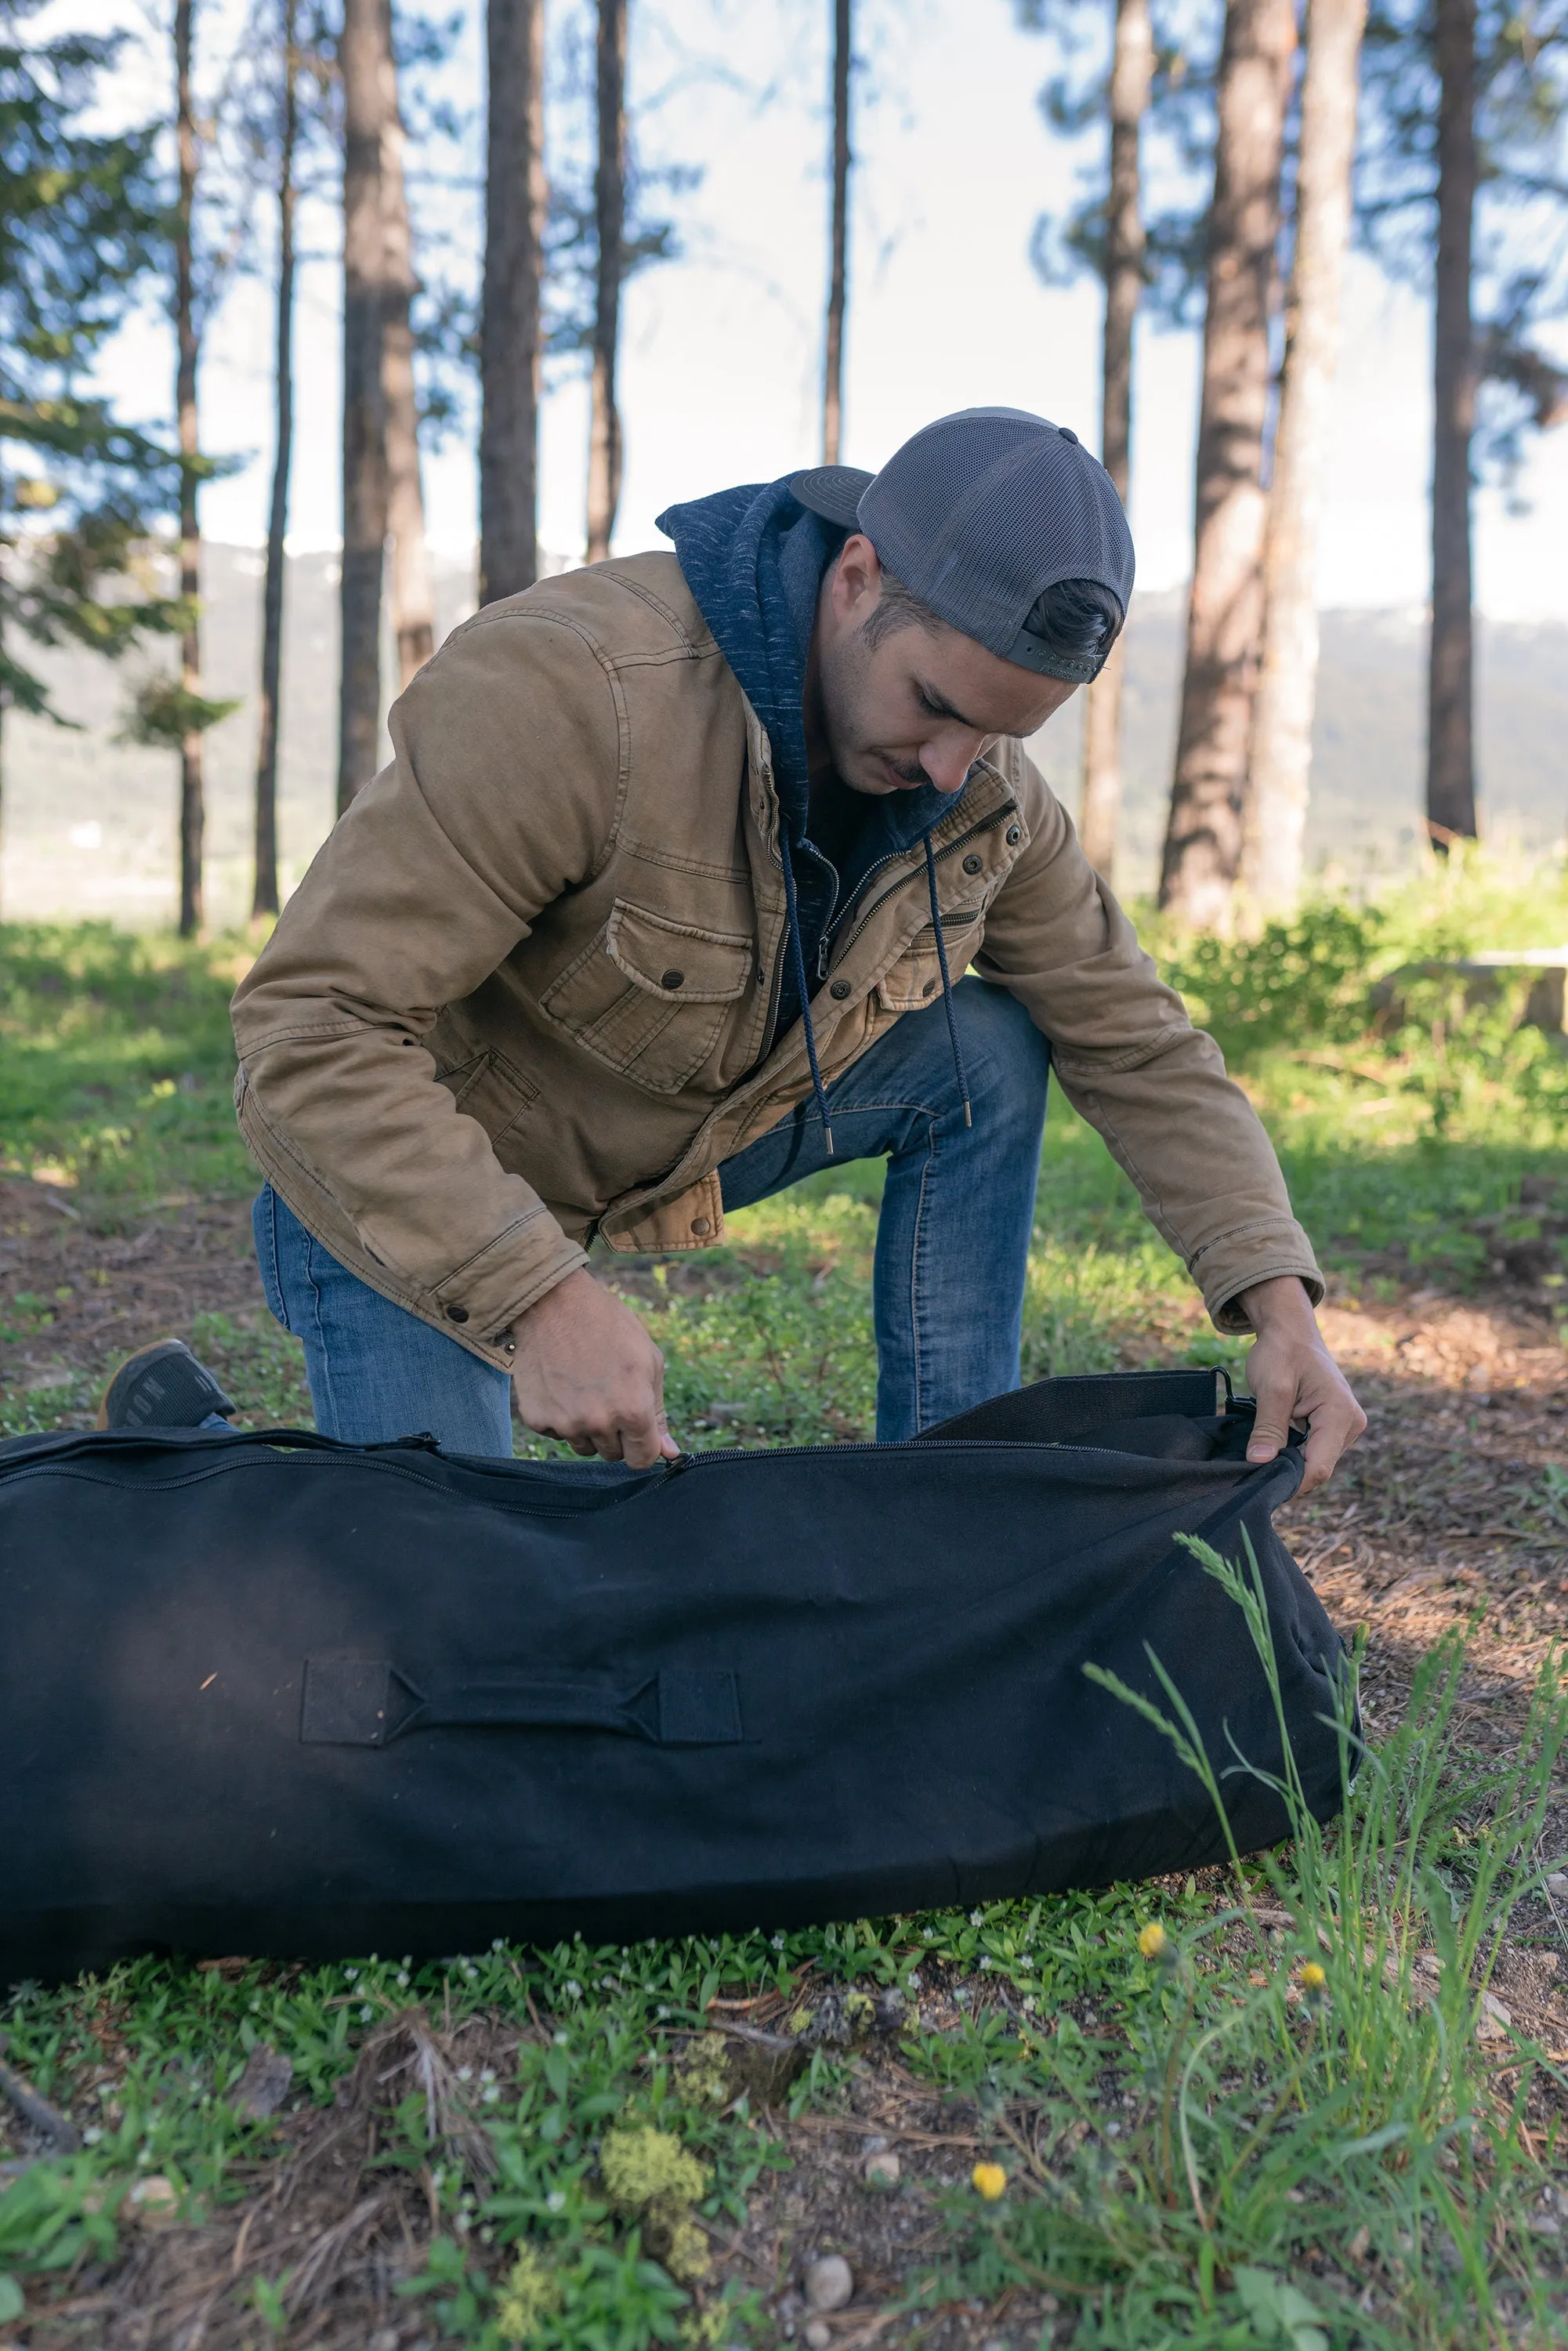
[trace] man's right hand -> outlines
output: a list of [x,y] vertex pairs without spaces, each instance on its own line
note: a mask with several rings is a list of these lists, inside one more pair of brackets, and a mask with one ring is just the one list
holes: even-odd
[[520,1316],[513,1327],[517,1351],[513,1373],[519,1418],[536,1433],[563,1439],[577,1453],[647,1468],[680,1451],[666,1429],[663,1403],[663,1354],[639,1318],[585,1269],[578,1269]]

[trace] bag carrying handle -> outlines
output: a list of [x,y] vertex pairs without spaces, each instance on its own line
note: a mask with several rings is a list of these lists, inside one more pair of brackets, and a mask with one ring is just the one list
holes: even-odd
[[511,1672],[488,1667],[446,1674],[413,1675],[389,1661],[339,1655],[305,1660],[299,1738],[302,1743],[382,1748],[407,1733],[428,1728],[570,1728],[604,1730],[664,1746],[709,1746],[738,1743],[743,1740],[736,1675],[729,1671],[664,1667],[632,1680],[609,1673]]
[[1051,1444],[1092,1442],[1098,1429],[1114,1423],[1159,1416],[1209,1418],[1237,1408],[1228,1374],[1223,1369],[1190,1368],[1166,1371],[1071,1375],[1042,1380],[985,1403],[921,1432],[913,1442],[976,1441]]

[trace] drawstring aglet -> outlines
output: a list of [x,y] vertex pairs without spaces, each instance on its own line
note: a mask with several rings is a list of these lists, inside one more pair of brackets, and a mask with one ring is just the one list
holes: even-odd
[[824,1121],[823,1131],[825,1153],[830,1159],[834,1156],[834,1146],[831,1127]]
[[972,1128],[972,1117],[970,1101],[966,1097],[963,1102],[964,1122],[967,1128]]

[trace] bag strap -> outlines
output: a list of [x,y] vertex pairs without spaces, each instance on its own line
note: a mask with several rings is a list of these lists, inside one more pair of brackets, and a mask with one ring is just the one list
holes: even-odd
[[742,1740],[737,1679],[731,1671],[664,1667],[632,1681],[607,1673],[506,1672],[487,1667],[448,1674],[409,1674],[387,1660],[332,1656],[305,1660],[300,1743],[382,1747],[411,1731],[430,1728],[570,1728],[600,1729],[664,1746],[730,1745]]
[[1046,1444],[1091,1443],[1097,1430],[1114,1423],[1158,1416],[1207,1418],[1226,1414],[1233,1396],[1228,1375],[1223,1369],[1190,1369],[1074,1375],[1046,1379],[995,1398],[921,1432],[915,1442],[976,1441]]

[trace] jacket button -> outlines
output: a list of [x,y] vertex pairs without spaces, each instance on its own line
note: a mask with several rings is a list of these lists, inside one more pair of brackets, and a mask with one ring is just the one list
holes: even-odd
[[469,1312],[467,1309],[459,1304],[452,1303],[444,1308],[446,1319],[458,1325],[466,1324],[469,1319]]
[[1020,839],[1020,827],[1014,825],[1009,828],[1005,835],[1007,845],[1015,846]]
[[923,998],[929,998],[936,992],[936,983],[935,979],[925,981],[922,990]]
[[841,979],[831,983],[829,993],[833,999],[842,1001],[851,994],[851,985],[847,981]]
[[671,969],[664,972],[661,977],[661,987],[667,990],[677,990],[684,985],[685,973],[678,969]]
[[963,870],[966,874],[972,875],[977,874],[982,871],[983,860],[979,855],[972,853],[963,860]]
[[708,1237],[712,1228],[710,1219],[705,1217],[698,1217],[692,1221],[691,1229],[694,1236],[700,1238]]

